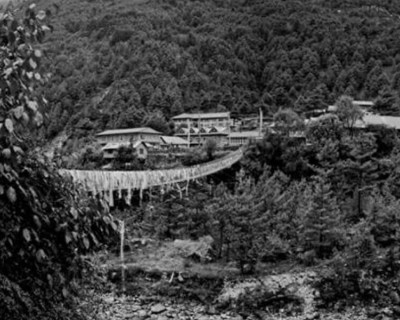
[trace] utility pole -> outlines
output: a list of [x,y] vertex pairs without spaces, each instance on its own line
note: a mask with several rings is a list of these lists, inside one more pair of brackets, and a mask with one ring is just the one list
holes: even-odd
[[190,119],[188,118],[187,122],[188,120],[188,139],[187,137],[188,141],[188,148],[190,148]]
[[228,112],[228,145],[230,148],[231,144],[231,123],[230,112]]
[[263,121],[263,114],[261,106],[259,109],[259,118],[260,116],[259,123],[259,136],[262,137]]

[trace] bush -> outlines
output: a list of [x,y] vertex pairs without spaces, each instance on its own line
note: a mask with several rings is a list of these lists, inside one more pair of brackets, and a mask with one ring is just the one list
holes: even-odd
[[[117,227],[110,215],[105,213],[95,201],[83,199],[69,180],[59,175],[48,163],[33,158],[32,160],[22,159],[18,162],[0,164],[0,204],[0,244],[0,268],[3,285],[0,289],[0,296],[7,296],[7,299],[0,299],[0,309],[6,319],[24,319],[50,308],[49,305],[55,305],[77,289],[76,281],[80,278],[85,266],[82,255],[97,250],[116,236]],[[23,310],[22,314],[17,312]]]

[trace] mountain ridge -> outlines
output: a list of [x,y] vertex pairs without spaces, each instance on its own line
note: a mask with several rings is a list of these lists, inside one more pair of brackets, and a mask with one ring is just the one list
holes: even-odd
[[[265,114],[271,115],[281,108],[291,108],[300,113],[334,103],[340,95],[345,94],[361,99],[382,100],[383,109],[394,105],[394,115],[399,114],[400,62],[398,39],[400,22],[397,18],[361,8],[378,2],[358,1],[358,7],[348,7],[348,1],[288,1],[284,2],[236,1],[225,2],[216,0],[194,1],[171,0],[129,1],[84,1],[68,0],[59,3],[42,0],[37,5],[44,7],[56,3],[60,9],[53,17],[55,30],[44,45],[50,59],[43,66],[53,74],[52,82],[42,91],[50,102],[46,110],[48,115],[47,137],[52,137],[64,129],[71,130],[75,138],[84,139],[96,131],[111,128],[149,126],[171,133],[170,117],[183,112],[201,112],[225,110],[244,115],[253,113],[261,107]],[[381,1],[378,5],[385,9],[389,2]],[[398,5],[393,4],[392,12],[396,12]]]

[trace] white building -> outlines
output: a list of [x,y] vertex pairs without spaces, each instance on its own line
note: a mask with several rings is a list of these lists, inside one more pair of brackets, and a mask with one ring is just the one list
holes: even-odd
[[133,143],[137,141],[142,141],[146,143],[159,145],[161,143],[160,138],[162,134],[154,129],[146,127],[141,128],[119,129],[107,130],[97,134],[96,137],[98,141],[102,146],[108,143]]
[[230,112],[219,112],[217,113],[192,113],[194,114],[184,113],[179,115],[172,118],[176,128],[183,126],[202,128],[217,127],[223,127],[227,128],[233,125],[233,121],[230,116]]

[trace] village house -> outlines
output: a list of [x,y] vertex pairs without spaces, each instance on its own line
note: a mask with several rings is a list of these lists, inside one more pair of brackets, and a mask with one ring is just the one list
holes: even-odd
[[372,125],[381,125],[390,128],[394,129],[399,132],[400,128],[400,117],[390,116],[383,116],[376,114],[369,113],[365,113],[362,118],[361,120],[357,120],[354,127],[360,129],[365,129],[367,126]]
[[190,146],[195,146],[204,144],[207,140],[211,140],[215,141],[218,147],[224,146],[227,142],[226,138],[229,134],[229,130],[225,127],[209,127],[195,128],[181,128],[176,132],[175,136],[185,138],[190,142]]
[[244,145],[248,143],[252,140],[259,140],[263,138],[263,134],[258,131],[259,130],[256,130],[252,131],[232,132],[228,135],[228,145],[231,146],[240,146]]
[[141,128],[119,129],[107,130],[97,134],[96,137],[98,141],[102,146],[108,143],[133,143],[137,141],[142,141],[151,145],[158,145],[161,143],[160,138],[162,134],[154,129],[146,127]]
[[149,146],[144,142],[142,141],[137,141],[133,143],[134,144],[124,142],[120,143],[111,143],[113,142],[108,143],[103,147],[102,148],[103,154],[103,158],[108,160],[112,160],[116,158],[118,151],[119,148],[124,147],[132,147],[135,151],[137,158],[142,159],[146,159],[148,155]]
[[[374,102],[372,101],[356,100],[354,100],[352,101],[353,105],[360,107],[364,112],[368,112],[371,111],[374,105]],[[337,110],[337,106],[335,105],[329,105],[327,109],[328,112],[336,112]]]
[[229,130],[225,128],[219,127],[214,127],[210,128],[203,128],[199,129],[195,128],[181,128],[175,135],[179,137],[183,137],[190,141],[190,146],[196,146],[204,144],[207,140],[211,140],[216,141],[217,147],[232,146],[241,146],[247,144],[249,141],[262,139],[263,135],[259,130],[236,132],[229,132]]
[[175,136],[161,136],[161,148],[165,150],[177,150],[184,149],[190,146],[188,140]]
[[175,128],[179,128],[183,126],[189,127],[204,128],[217,127],[221,127],[228,128],[233,125],[233,120],[231,119],[230,112],[219,112],[215,113],[192,113],[194,114],[184,113],[179,115],[172,118]]

